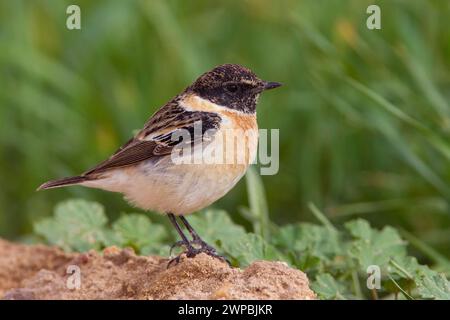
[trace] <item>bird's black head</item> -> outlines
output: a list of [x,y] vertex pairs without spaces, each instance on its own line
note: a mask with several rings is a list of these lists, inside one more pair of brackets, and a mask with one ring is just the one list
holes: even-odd
[[235,64],[225,64],[216,67],[210,71],[205,73],[196,80],[187,90],[192,92],[207,100],[219,105],[247,113],[254,113],[256,109],[256,105],[259,95],[262,91],[278,87],[282,84],[274,82],[267,82],[260,79],[250,70],[242,66]]

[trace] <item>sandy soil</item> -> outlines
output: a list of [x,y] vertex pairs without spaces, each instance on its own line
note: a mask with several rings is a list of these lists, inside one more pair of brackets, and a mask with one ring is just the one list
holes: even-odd
[[185,258],[177,265],[167,268],[168,259],[156,256],[136,256],[131,249],[107,248],[101,253],[93,251],[85,253],[65,253],[59,249],[40,245],[29,246],[8,242],[0,239],[0,298],[7,299],[316,299],[315,294],[310,290],[306,275],[298,270],[290,268],[282,262],[257,261],[244,269],[232,268],[223,262],[203,254],[191,259]]

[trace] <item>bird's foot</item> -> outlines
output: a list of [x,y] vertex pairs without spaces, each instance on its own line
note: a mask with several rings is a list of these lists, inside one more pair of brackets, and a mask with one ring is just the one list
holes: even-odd
[[231,266],[231,264],[227,258],[217,253],[216,249],[205,242],[199,238],[193,240],[188,242],[182,241],[178,241],[171,246],[170,251],[171,256],[172,250],[176,247],[185,247],[185,250],[177,256],[169,261],[168,266],[169,267],[174,264],[175,265],[179,263],[182,255],[185,254],[187,258],[192,258],[201,253],[204,253],[210,256],[221,260],[225,262]]
[[189,258],[195,257],[198,253],[200,253],[198,249],[194,248],[191,243],[192,242],[182,241],[176,241],[170,248],[170,256],[172,256],[172,252],[174,248],[179,247],[185,247],[184,251],[180,253],[180,254],[173,258],[168,262],[167,268],[168,268],[173,265],[177,265],[180,261],[181,260],[181,256],[184,254]]
[[225,262],[229,265],[231,266],[230,262],[225,256],[218,254],[216,249],[208,244],[200,238],[195,238],[191,243],[194,245],[198,247],[198,253],[202,252],[205,253],[210,256],[221,260]]

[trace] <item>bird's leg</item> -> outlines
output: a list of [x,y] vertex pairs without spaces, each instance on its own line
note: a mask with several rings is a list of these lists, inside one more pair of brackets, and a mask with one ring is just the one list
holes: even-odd
[[185,217],[181,216],[180,215],[180,219],[187,229],[191,235],[193,240],[191,243],[200,246],[197,253],[203,252],[211,256],[224,260],[229,264],[231,263],[223,256],[218,254],[215,248],[206,243],[198,234],[189,223]]
[[[189,257],[194,257],[198,252],[198,250],[193,247],[181,229],[176,220],[176,218],[173,214],[169,213],[168,215],[169,219],[173,225],[180,236],[182,240],[177,242],[171,246],[170,251],[170,255],[174,247],[181,246],[185,246],[186,248],[186,256]],[[168,266],[169,266],[173,263],[177,264],[179,262],[180,258],[181,255],[178,255],[178,256],[170,260]]]
[[183,223],[191,235],[194,241],[201,240],[200,236],[197,233],[193,228],[188,222],[186,218],[184,216],[180,216],[180,219]]
[[169,213],[168,215],[169,219],[182,239],[181,243],[187,246],[188,244],[189,246],[189,241],[181,229],[176,220],[176,218],[173,214]]
[[203,248],[207,248],[211,250],[212,251],[216,251],[213,247],[208,245],[205,241],[202,240],[198,234],[189,223],[185,217],[181,216],[180,215],[180,219],[185,226],[192,237],[193,241],[191,242],[194,244],[200,245]]

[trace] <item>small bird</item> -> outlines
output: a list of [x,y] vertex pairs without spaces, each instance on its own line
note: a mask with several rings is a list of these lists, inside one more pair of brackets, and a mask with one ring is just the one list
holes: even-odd
[[[216,67],[202,75],[181,93],[173,98],[150,117],[141,130],[107,159],[81,175],[49,181],[41,185],[38,190],[74,185],[78,185],[122,193],[131,204],[141,209],[155,211],[167,215],[181,238],[172,247],[180,246],[185,248],[184,252],[187,257],[193,257],[201,252],[219,258],[224,259],[214,248],[201,239],[184,216],[206,207],[222,197],[235,186],[245,173],[248,167],[255,159],[258,141],[258,128],[256,118],[256,106],[260,95],[263,91],[279,87],[281,83],[262,81],[248,68],[235,64],[225,64]],[[177,221],[177,217],[184,225],[191,236],[192,241],[185,235]],[[238,139],[229,144],[229,136]],[[179,261],[181,254],[169,262]],[[207,152],[214,160],[204,157]]]

